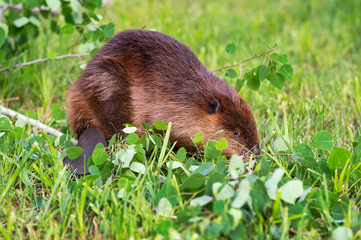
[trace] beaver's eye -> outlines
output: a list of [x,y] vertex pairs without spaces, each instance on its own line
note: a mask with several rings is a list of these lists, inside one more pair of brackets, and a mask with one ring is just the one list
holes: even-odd
[[240,131],[238,129],[234,131],[234,135],[237,137],[240,137]]

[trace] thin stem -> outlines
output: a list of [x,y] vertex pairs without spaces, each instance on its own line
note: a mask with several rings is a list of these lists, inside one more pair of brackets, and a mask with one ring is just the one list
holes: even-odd
[[254,56],[240,62],[236,64],[226,66],[216,70],[211,71],[213,74],[213,72],[222,71],[222,70],[236,66],[238,66],[246,62],[258,57],[263,56],[267,56],[267,54],[275,50],[272,47],[271,49],[264,53],[260,54],[255,54]]

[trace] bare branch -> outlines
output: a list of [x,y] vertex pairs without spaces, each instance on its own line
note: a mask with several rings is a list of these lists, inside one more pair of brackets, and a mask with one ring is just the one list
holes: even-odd
[[4,102],[15,101],[21,99],[18,97],[11,97],[13,98],[1,99],[0,98],[0,102]]
[[[23,63],[14,65],[12,66],[5,67],[0,69],[0,72],[7,70],[14,67],[19,67],[23,66],[30,65],[41,62],[43,62],[48,61],[53,59],[47,58],[42,58],[44,59],[39,59],[28,62]],[[58,56],[54,58],[56,60],[65,58],[76,57],[88,56],[91,53],[83,53],[79,54],[69,54],[61,56]]]
[[[44,124],[39,121],[25,116],[15,111],[8,108],[4,107],[0,105],[0,113],[10,117],[20,119],[30,124],[30,126],[34,127],[45,132],[46,133],[50,134],[56,137],[59,137],[63,135],[64,134],[55,129]],[[77,144],[77,140],[71,138],[72,143]]]
[[223,67],[219,69],[211,71],[213,74],[213,72],[222,71],[222,70],[236,66],[238,66],[244,63],[253,59],[261,56],[265,56],[269,53],[275,50],[272,47],[271,49],[264,53],[260,54],[255,54],[254,56],[240,62],[236,64],[231,65]]

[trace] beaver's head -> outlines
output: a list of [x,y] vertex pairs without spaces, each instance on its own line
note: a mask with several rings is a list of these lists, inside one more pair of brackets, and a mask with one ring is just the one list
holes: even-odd
[[221,138],[226,138],[228,143],[228,148],[222,152],[225,156],[230,157],[235,154],[240,155],[247,153],[252,153],[256,155],[260,155],[259,136],[255,120],[252,112],[249,106],[236,92],[232,97],[219,95],[214,99],[209,101],[207,111],[210,124],[209,125],[210,130],[214,133],[220,131],[220,132],[212,136],[208,136],[209,141],[212,139],[217,140]]

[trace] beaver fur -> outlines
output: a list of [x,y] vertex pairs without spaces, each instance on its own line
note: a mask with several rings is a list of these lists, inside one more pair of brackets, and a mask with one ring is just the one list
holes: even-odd
[[[205,140],[225,138],[228,140],[228,148],[222,152],[225,156],[239,155],[249,150],[256,154],[260,153],[259,138],[255,120],[250,107],[230,85],[208,71],[188,47],[171,37],[155,31],[141,30],[127,30],[119,33],[115,36],[95,55],[81,75],[72,85],[68,94],[68,117],[71,128],[80,138],[84,131],[91,129],[90,136],[94,133],[96,139],[100,132],[108,139],[115,133],[121,134],[125,123],[129,123],[138,128],[141,135],[143,129],[142,122],[151,123],[157,120],[161,120],[167,123],[172,121],[172,128],[170,139],[177,142],[178,147],[184,147],[189,151],[194,151],[194,145],[190,139],[198,132],[203,132]],[[72,171],[80,167],[89,156],[83,156],[72,161],[66,160],[66,164],[70,164]],[[103,137],[99,137],[99,142],[104,142]],[[76,172],[85,173],[83,168]],[[84,140],[81,147],[86,147]]]

